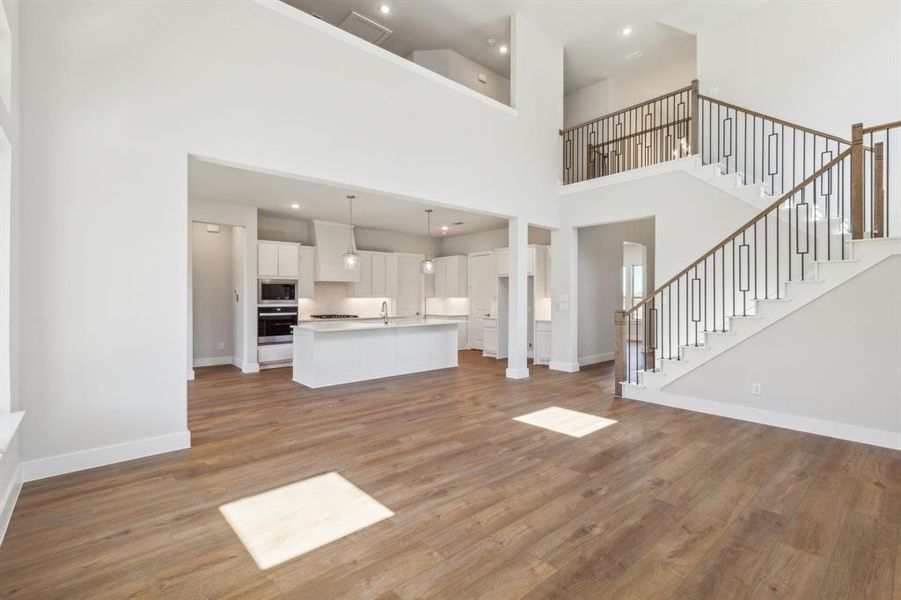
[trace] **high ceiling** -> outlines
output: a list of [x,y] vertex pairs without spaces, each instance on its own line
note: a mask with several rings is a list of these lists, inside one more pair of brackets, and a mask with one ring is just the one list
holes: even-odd
[[[658,20],[692,3],[682,1],[546,0],[284,0],[306,12],[315,13],[335,26],[354,10],[394,31],[382,44],[383,48],[405,57],[412,51],[449,48],[505,77],[509,77],[509,56],[498,52],[499,45],[510,42],[510,15],[520,12],[565,44],[565,87],[567,93],[609,77],[633,72],[677,55],[694,53],[694,37],[680,30],[661,24]],[[624,57],[641,50],[640,58],[629,61]],[[387,4],[391,10],[387,15],[380,12],[380,4]],[[633,32],[627,38],[620,33],[627,25]],[[489,47],[488,38],[497,39],[495,47]],[[716,9],[710,1],[710,10]]]
[[[192,157],[189,163],[189,200],[195,201],[221,202],[259,208],[262,215],[306,220],[316,219],[337,222],[346,222],[348,218],[347,194],[354,193],[354,222],[357,226],[423,236],[426,228],[425,208],[432,208],[432,234],[438,236],[443,234],[441,226],[448,225],[447,236],[451,236],[490,230],[508,226],[505,219],[482,214],[428,205],[414,200],[359,190],[354,190],[283,176],[276,175],[203,161]],[[291,208],[292,204],[300,205],[297,209]]]

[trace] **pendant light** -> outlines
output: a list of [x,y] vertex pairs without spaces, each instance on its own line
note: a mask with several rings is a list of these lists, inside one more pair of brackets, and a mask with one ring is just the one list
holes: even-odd
[[432,274],[435,270],[435,263],[431,255],[430,221],[430,216],[434,209],[425,209],[427,216],[427,244],[425,257],[421,264],[421,271],[425,274]]
[[346,195],[349,202],[349,218],[348,251],[341,256],[343,268],[348,271],[353,271],[360,270],[361,266],[359,256],[354,248],[353,237],[353,214],[352,209],[353,205],[354,195]]

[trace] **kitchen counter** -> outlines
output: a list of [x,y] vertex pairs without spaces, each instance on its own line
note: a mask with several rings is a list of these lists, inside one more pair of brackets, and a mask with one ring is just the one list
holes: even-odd
[[382,329],[440,326],[458,326],[456,321],[436,319],[417,320],[409,319],[390,319],[386,325],[383,321],[365,320],[335,320],[312,322],[304,322],[303,324],[294,326],[295,329],[300,329],[322,333],[323,332],[357,331],[371,329]]
[[387,325],[380,321],[323,321],[312,323],[302,323],[293,327],[293,381],[315,388],[458,366],[458,322],[438,319],[398,319],[389,321]]

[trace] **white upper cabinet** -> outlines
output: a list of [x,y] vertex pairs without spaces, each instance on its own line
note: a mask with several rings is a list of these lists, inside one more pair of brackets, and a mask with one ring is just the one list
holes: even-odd
[[277,242],[258,241],[257,250],[258,267],[257,271],[258,277],[278,277],[278,265],[279,251]]
[[298,279],[297,294],[298,298],[313,298],[315,289],[314,278],[315,267],[314,262],[315,248],[312,246],[299,246],[299,254]]
[[[394,297],[396,286],[394,282],[397,274],[393,272],[389,277],[389,261],[394,260],[392,256],[386,253],[362,251],[358,251],[361,267],[359,271],[359,281],[353,284],[352,297],[371,298],[381,298]],[[392,292],[388,293],[391,287]]]
[[299,244],[278,243],[278,277],[285,278],[297,278],[299,271]]
[[468,274],[467,270],[468,256],[450,256],[435,258],[435,272],[429,278],[429,296],[439,298],[465,298],[469,296],[468,287]]
[[[501,248],[495,250],[497,270],[497,276],[509,276],[510,270],[510,252],[509,248]],[[535,271],[536,253],[536,246],[529,246],[527,249],[527,275],[534,275]]]
[[258,277],[274,278],[297,279],[299,275],[299,244],[286,242],[264,241],[258,241],[257,250],[258,267],[257,272]]
[[387,271],[388,255],[380,253],[375,253],[371,255],[371,288],[370,292],[372,297],[381,298],[388,297],[388,278]]

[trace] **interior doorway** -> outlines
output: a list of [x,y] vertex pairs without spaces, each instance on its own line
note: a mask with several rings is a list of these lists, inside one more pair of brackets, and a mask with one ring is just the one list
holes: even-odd
[[243,342],[246,336],[244,313],[247,299],[243,295],[245,284],[245,240],[247,233],[244,227],[215,223],[191,222],[192,296],[192,367],[202,367],[230,364],[240,368],[245,362],[245,346]]

